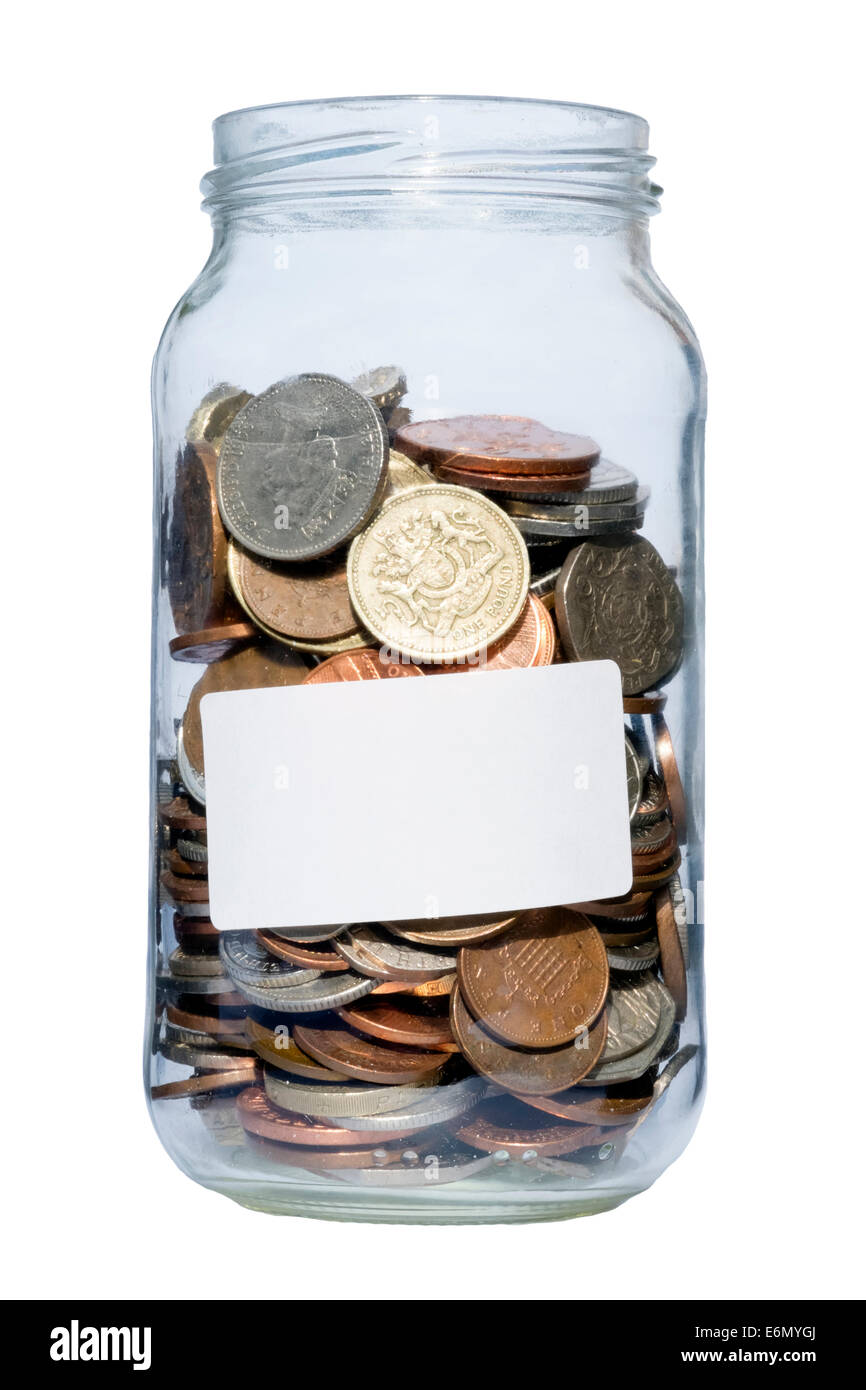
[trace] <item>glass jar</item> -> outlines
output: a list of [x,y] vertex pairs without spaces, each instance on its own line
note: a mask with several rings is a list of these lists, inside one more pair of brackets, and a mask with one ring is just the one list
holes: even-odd
[[[647,1187],[682,1150],[695,1126],[703,1093],[702,888],[703,696],[702,461],[706,379],[692,326],[650,265],[648,220],[658,207],[644,120],[624,112],[562,103],[493,98],[391,97],[293,103],[230,113],[215,121],[215,165],[202,184],[215,235],[209,261],[169,318],[154,364],[156,540],[153,642],[153,857],[147,1078],[154,1122],[166,1150],[190,1177],[253,1208],[336,1218],[434,1222],[548,1219],[605,1210]],[[363,892],[364,913],[255,918],[252,885],[228,863],[253,821],[213,800],[209,847],[200,702],[241,719],[229,735],[239,749],[260,711],[326,707],[314,685],[328,684],[333,730],[350,728],[372,786],[362,805],[397,833],[438,834],[424,802],[443,779],[458,811],[472,805],[463,830],[474,890],[445,913],[407,910]],[[598,852],[625,853],[631,882],[563,906],[546,894],[510,910],[493,881],[520,871],[495,859],[503,818],[466,783],[535,758],[554,769],[556,728],[536,714],[549,680],[594,680],[612,659],[621,670],[626,759],[614,766],[614,825]],[[410,750],[381,741],[380,708],[416,699],[422,683],[377,677],[421,673],[448,717],[484,697],[493,729],[519,679],[523,712],[479,767],[417,770],[438,749],[429,712]],[[335,902],[352,854],[326,804],[319,805],[323,898]],[[539,824],[561,845],[562,795],[537,788],[516,812],[534,846]],[[249,788],[223,748],[219,775],[243,804]],[[288,898],[305,873],[289,850],[279,869]],[[218,876],[238,915],[211,913]],[[473,611],[471,593],[493,583],[496,597]],[[207,713],[205,737],[217,778],[216,734]],[[346,713],[344,680],[367,699]],[[216,815],[236,817],[217,843]],[[243,706],[236,692],[253,690],[261,705]],[[601,697],[587,693],[587,727]]]

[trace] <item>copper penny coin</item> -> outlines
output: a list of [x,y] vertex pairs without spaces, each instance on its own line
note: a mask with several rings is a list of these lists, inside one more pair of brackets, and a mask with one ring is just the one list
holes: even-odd
[[[345,1148],[352,1146],[381,1145],[382,1132],[351,1131],[324,1121],[281,1110],[269,1101],[262,1087],[249,1087],[237,1097],[238,1116],[244,1128],[250,1132],[275,1141],[306,1146]],[[388,1139],[392,1141],[416,1133],[411,1128],[405,1131],[388,1131]]]
[[446,918],[412,919],[396,922],[383,922],[382,926],[395,935],[410,942],[425,945],[444,947],[466,945],[498,935],[516,922],[519,914],[484,914],[460,916]]
[[674,1001],[676,1022],[681,1022],[686,1018],[688,1000],[686,967],[672,901],[669,893],[662,891],[656,895],[656,926],[659,946],[662,977]]
[[606,948],[629,947],[641,945],[654,936],[654,928],[650,917],[638,919],[633,927],[629,924],[618,924],[612,919],[599,918],[591,919],[599,930]]
[[628,715],[650,715],[661,712],[665,707],[667,700],[667,695],[659,691],[649,691],[636,695],[623,695],[624,713]]
[[670,732],[663,717],[660,713],[653,720],[657,754],[669,800],[672,817],[680,845],[687,843],[687,812],[685,795],[674,751]]
[[487,492],[521,492],[537,494],[568,491],[583,491],[590,478],[590,469],[586,468],[572,473],[553,476],[546,474],[522,475],[473,470],[451,464],[443,464],[434,468],[437,480]]
[[267,931],[256,931],[256,939],[273,955],[302,967],[310,968],[325,972],[343,972],[349,969],[347,962],[325,943],[309,942],[293,942]]
[[172,1005],[166,1005],[166,1019],[178,1027],[215,1036],[228,1035],[244,1035],[246,1031],[246,1019],[242,1017],[238,1018],[214,1016],[193,1013]]
[[258,636],[257,630],[251,622],[239,620],[214,626],[171,639],[169,643],[170,654],[175,660],[203,664],[218,660],[236,650],[238,646]]
[[220,934],[209,919],[203,918],[183,918],[179,914],[175,914],[173,922],[173,930],[179,944],[183,945],[185,949],[209,949],[216,950]]
[[469,1118],[458,1120],[451,1130],[462,1142],[491,1153],[502,1151],[515,1158],[521,1158],[530,1153],[539,1156],[567,1153],[583,1146],[605,1142],[595,1127],[567,1123],[539,1122],[538,1114],[517,1100],[502,1097],[484,1102],[474,1110]]
[[262,1024],[250,1017],[246,1021],[246,1035],[259,1057],[275,1067],[287,1073],[317,1082],[346,1082],[348,1075],[326,1067],[302,1051],[289,1035],[287,1030],[279,1032],[275,1029]]
[[587,1027],[600,1015],[607,993],[609,973],[606,951],[598,930],[584,917],[560,907],[528,911],[512,929],[488,941],[462,947],[458,955],[458,981],[465,1000],[475,1017],[499,1039],[530,1048],[555,1047],[573,1040],[579,1029]]
[[553,619],[541,600],[530,594],[518,619],[506,635],[488,648],[484,660],[473,663],[432,664],[423,666],[425,674],[450,674],[478,670],[501,670],[533,667],[552,664],[556,653],[557,637]]
[[306,676],[303,683],[314,685],[342,681],[351,681],[422,675],[423,671],[415,664],[382,660],[377,648],[361,648],[355,650],[339,653],[325,660]]
[[455,1051],[456,1047],[448,1015],[437,1006],[407,997],[398,1004],[389,1004],[370,995],[351,1004],[337,1010],[338,1017],[356,1031],[390,1043],[425,1049]]
[[400,1163],[406,1150],[406,1144],[402,1141],[391,1145],[361,1146],[343,1149],[332,1149],[273,1142],[247,1131],[247,1140],[258,1152],[269,1159],[316,1172],[343,1169],[377,1169]]
[[604,1127],[619,1127],[632,1116],[641,1113],[652,1103],[654,1093],[652,1076],[646,1073],[636,1081],[615,1086],[593,1088],[581,1087],[551,1096],[521,1096],[526,1104],[562,1119]]
[[198,809],[193,809],[193,805],[186,796],[178,796],[167,802],[157,804],[156,809],[157,819],[171,830],[188,831],[202,831],[206,829],[206,819],[204,813]]
[[238,546],[233,548],[233,571],[243,604],[249,613],[267,629],[288,639],[295,638],[310,642],[338,640],[358,631],[358,623],[349,599],[345,561],[311,561],[304,564],[287,564],[252,555]]
[[184,1098],[190,1096],[231,1089],[241,1086],[251,1086],[255,1079],[255,1072],[238,1069],[230,1072],[214,1072],[206,1075],[196,1076],[151,1087],[150,1095],[152,1100],[176,1098]]
[[467,470],[505,474],[566,475],[590,468],[600,457],[600,447],[589,437],[554,430],[531,418],[517,416],[468,415],[409,423],[396,430],[395,447],[417,463],[429,465],[455,465]]
[[634,888],[641,891],[652,890],[668,882],[678,870],[681,864],[681,854],[678,848],[672,857],[662,866],[652,871],[634,874],[633,883]]
[[209,898],[209,891],[208,882],[199,878],[182,878],[169,870],[165,870],[160,876],[160,881],[171,897],[179,901],[192,902],[207,902]]
[[231,655],[211,664],[193,687],[182,721],[183,751],[194,772],[204,778],[204,757],[200,710],[201,700],[207,693],[289,686],[303,682],[309,668],[300,656],[275,644],[262,643],[247,646]]
[[451,997],[451,1021],[454,1034],[465,1058],[475,1070],[506,1090],[520,1094],[553,1094],[573,1086],[597,1064],[603,1052],[607,1029],[606,1015],[603,1011],[593,1025],[564,1046],[536,1051],[506,1045],[498,1041],[471,1015],[459,991],[454,990]]
[[416,1048],[374,1042],[368,1037],[360,1036],[343,1024],[318,1027],[297,1025],[292,1035],[300,1049],[327,1066],[360,1080],[383,1084],[406,1084],[437,1072],[448,1060],[448,1054],[427,1051]]
[[664,819],[653,823],[632,827],[631,843],[633,872],[640,876],[653,872],[667,863],[676,851],[676,836],[670,821]]
[[166,586],[174,620],[179,633],[197,633],[218,623],[239,621],[243,618],[229,589],[227,569],[227,536],[218,510],[216,488],[217,451],[211,444],[201,442],[187,444],[177,456],[172,512],[166,540]]
[[649,905],[651,894],[647,892],[633,892],[622,897],[567,905],[567,910],[589,915],[615,918],[621,920],[637,916],[643,913]]

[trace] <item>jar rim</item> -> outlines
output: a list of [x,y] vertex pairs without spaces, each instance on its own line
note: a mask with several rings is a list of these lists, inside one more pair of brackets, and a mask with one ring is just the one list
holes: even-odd
[[649,125],[641,116],[615,108],[539,98],[418,94],[309,99],[242,108],[219,115],[213,123],[215,167],[201,181],[207,209],[222,215],[288,200],[417,192],[440,194],[482,193],[491,198],[577,198],[622,216],[647,216],[656,210],[658,189],[647,178],[654,161],[647,152]]

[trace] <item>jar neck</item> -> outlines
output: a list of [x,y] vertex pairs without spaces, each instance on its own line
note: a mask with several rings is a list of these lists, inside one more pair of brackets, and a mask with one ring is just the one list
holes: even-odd
[[647,152],[648,127],[641,118],[623,112],[563,103],[482,97],[383,97],[295,103],[233,112],[214,123],[215,167],[202,181],[202,191],[218,235],[232,226],[250,231],[362,221],[364,226],[508,224],[584,226],[589,234],[631,238],[657,209],[659,189],[648,178],[654,161]]

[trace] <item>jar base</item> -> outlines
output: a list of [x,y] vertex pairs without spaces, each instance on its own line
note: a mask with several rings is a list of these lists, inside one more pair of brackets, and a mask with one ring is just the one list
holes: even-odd
[[645,1188],[577,1194],[563,1194],[560,1200],[553,1199],[550,1193],[540,1194],[537,1201],[504,1197],[502,1201],[482,1203],[468,1195],[462,1200],[453,1194],[425,1193],[423,1199],[417,1188],[401,1199],[395,1191],[347,1194],[345,1199],[334,1193],[288,1191],[279,1185],[257,1183],[238,1185],[206,1185],[248,1209],[274,1215],[292,1216],[340,1222],[412,1225],[464,1225],[519,1224],[558,1221],[599,1214],[614,1209]]

